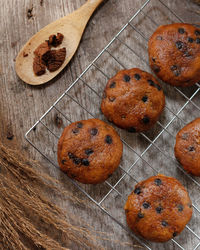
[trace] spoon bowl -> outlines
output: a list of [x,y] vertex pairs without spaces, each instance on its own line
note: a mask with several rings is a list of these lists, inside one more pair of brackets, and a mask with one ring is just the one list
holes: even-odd
[[[43,28],[38,32],[31,38],[29,40],[20,51],[16,59],[15,69],[17,74],[22,80],[28,84],[35,85],[40,85],[45,83],[49,81],[55,77],[69,62],[73,56],[77,49],[81,39],[83,33],[88,21],[95,10],[103,0],[89,0],[78,9],[72,13],[66,16],[51,23]],[[53,72],[46,71],[46,73],[40,76],[36,76],[33,71],[33,61],[35,56],[34,53],[35,49],[42,43],[49,38],[50,35],[55,34],[62,33],[64,36],[64,38],[61,45],[56,48],[66,48],[66,57],[64,62],[61,67],[57,70]]]

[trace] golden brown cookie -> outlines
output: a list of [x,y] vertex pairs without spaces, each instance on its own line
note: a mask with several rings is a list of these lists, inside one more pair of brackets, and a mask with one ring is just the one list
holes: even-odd
[[150,65],[152,69],[159,78],[165,82],[174,86],[186,87],[194,84],[199,81],[200,77],[200,29],[195,26],[190,24],[178,23],[173,24],[160,26],[153,34],[150,39],[148,44],[149,60]]
[[126,129],[130,132],[138,132],[145,131],[149,129],[155,124],[159,117],[165,105],[165,97],[161,87],[157,80],[150,74],[137,68],[132,69],[119,71],[114,77],[109,80],[104,91],[103,99],[101,105],[101,109],[107,119],[115,124],[119,127]]
[[176,137],[175,151],[175,155],[177,159],[181,164],[183,167],[187,172],[196,176],[200,176],[200,118],[195,119],[195,120],[188,124],[179,131]]
[[122,154],[123,146],[119,136],[113,127],[102,121],[97,119],[90,119],[76,122],[71,124],[65,128],[59,140],[58,145],[58,149],[57,153],[58,161],[60,167],[69,177],[77,180],[80,182],[87,184],[95,184],[100,183],[106,180],[115,170],[119,165]]
[[137,234],[148,240],[158,242],[164,242],[169,240],[179,234],[184,228],[191,218],[192,214],[192,208],[191,201],[187,192],[185,188],[175,178],[169,177],[162,175],[158,175],[149,178],[141,182],[136,185],[134,190],[129,196],[125,206],[125,210],[126,214],[127,222],[130,228]]

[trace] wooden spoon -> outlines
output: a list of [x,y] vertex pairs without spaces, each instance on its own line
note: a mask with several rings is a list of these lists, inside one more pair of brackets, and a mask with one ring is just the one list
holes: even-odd
[[[83,33],[87,23],[94,11],[99,5],[104,0],[88,0],[85,4],[75,11],[67,16],[53,22],[43,28],[32,37],[24,46],[20,51],[16,59],[15,69],[19,77],[25,82],[32,85],[38,85],[43,84],[47,82],[53,78],[66,66],[73,56],[77,49],[81,39]],[[36,76],[33,71],[33,64],[34,52],[37,47],[46,40],[48,40],[49,36],[58,33],[63,33],[64,37],[62,44],[58,48],[62,47],[66,47],[66,57],[65,61],[59,69],[54,72],[49,72],[47,69],[45,74],[40,76]]]

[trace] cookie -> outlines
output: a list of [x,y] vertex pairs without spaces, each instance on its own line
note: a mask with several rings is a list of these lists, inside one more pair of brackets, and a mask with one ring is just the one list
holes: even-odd
[[114,77],[109,80],[105,88],[103,97],[101,105],[101,110],[108,120],[112,122],[121,128],[126,129],[130,132],[138,132],[145,131],[149,129],[155,124],[164,108],[165,104],[165,97],[161,86],[155,78],[150,74],[137,68],[132,69],[119,71]]
[[200,176],[200,118],[198,118],[188,124],[179,131],[176,137],[175,151],[175,155],[177,159],[183,167],[187,172],[196,176]]
[[175,23],[173,24],[160,26],[153,34],[150,39],[148,44],[149,62],[152,69],[157,76],[163,81],[171,85],[176,86],[185,87],[190,86],[194,84],[199,81],[200,77],[200,29],[196,26],[190,24],[182,23]]
[[134,233],[139,235],[148,240],[158,242],[163,242],[167,241],[176,236],[183,230],[186,225],[190,220],[192,215],[192,208],[191,201],[187,192],[185,188],[175,178],[169,177],[162,175],[158,175],[149,178],[141,182],[136,185],[134,190],[129,196],[127,201],[125,205],[125,210],[127,221],[127,223]]
[[123,147],[121,140],[114,128],[102,121],[97,119],[90,119],[76,122],[71,124],[65,128],[59,140],[58,145],[57,156],[59,165],[62,170],[67,173],[68,176],[82,183],[89,184],[95,184],[100,183],[104,181],[115,171],[119,164],[122,155]]

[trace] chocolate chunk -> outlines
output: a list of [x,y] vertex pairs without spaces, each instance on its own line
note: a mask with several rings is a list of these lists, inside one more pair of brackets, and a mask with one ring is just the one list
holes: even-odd
[[143,96],[142,99],[143,102],[147,102],[148,98],[147,96]]
[[139,219],[144,218],[144,214],[143,214],[139,212],[138,214],[138,218],[141,218]]
[[112,102],[114,102],[116,98],[114,97],[109,97],[109,101]]
[[82,128],[83,126],[83,125],[80,121],[78,124],[77,122],[77,126],[78,128]]
[[63,164],[67,161],[64,159],[60,162]]
[[115,88],[116,86],[116,82],[113,82],[110,84],[110,88]]
[[160,206],[156,208],[156,211],[159,215],[162,211],[164,209]]
[[71,131],[75,134],[78,134],[79,133],[79,129],[77,128],[76,128]]
[[142,120],[144,124],[148,124],[150,121],[150,120],[148,116],[144,116],[142,119]]
[[[51,35],[50,37],[49,35],[49,40],[47,40],[48,44],[53,46],[54,43],[56,43],[56,35]],[[56,47],[56,46],[55,45],[55,47]]]
[[108,144],[112,144],[112,137],[109,135],[108,134],[105,138],[105,142]]
[[136,80],[140,80],[141,78],[142,77],[138,74],[135,74],[134,77]]
[[173,235],[173,237],[176,237],[178,233],[176,232],[174,232]]
[[153,60],[151,61],[156,62],[156,59],[154,58],[151,59]]
[[184,34],[185,32],[186,31],[182,28],[179,28],[178,31],[180,34]]
[[150,205],[148,202],[144,202],[143,205],[144,208],[147,209],[151,206]]
[[139,187],[137,187],[134,191],[135,194],[139,195],[141,192],[141,188]]
[[175,72],[174,70],[174,74],[177,78],[180,74],[180,70],[176,70]]
[[187,51],[185,52],[184,52],[183,56],[186,57],[190,57],[192,55]]
[[195,148],[192,146],[191,145],[188,149],[188,151],[193,152],[191,151],[195,151]]
[[161,179],[158,178],[154,180],[154,183],[158,186],[160,186],[162,183]]
[[90,130],[90,134],[94,136],[98,133],[98,129],[94,128],[93,128]]
[[154,86],[155,88],[156,83],[155,85],[154,81],[149,79],[150,80],[147,80],[150,86]]
[[54,50],[50,50],[45,53],[42,57],[42,59],[47,68],[50,72],[53,72],[59,69],[62,65],[65,60],[66,54],[66,48],[60,48],[62,49]]
[[155,64],[153,65],[152,66],[153,71],[157,73],[160,72],[161,69],[160,68],[158,65]]
[[129,77],[131,76],[125,75],[124,76],[124,80],[125,82],[129,82],[131,78]]
[[76,157],[73,158],[73,163],[77,165],[79,165],[81,163],[81,159]]
[[54,46],[52,47],[56,47],[60,45],[60,43],[61,45],[64,37],[63,34],[59,33],[56,34],[58,35],[53,35],[49,36],[49,40],[48,41],[49,45]]
[[127,132],[134,133],[136,132],[136,129],[134,127],[129,127],[127,130],[129,131]]
[[44,42],[38,46],[34,52],[35,56],[33,62],[33,70],[35,74],[35,75],[39,76],[44,74],[46,71],[46,66],[44,61],[43,63],[42,57],[43,55],[49,51],[50,51],[50,47],[48,43],[49,42]]
[[179,212],[182,212],[184,208],[182,204],[179,204],[177,207]]
[[166,227],[168,224],[166,221],[163,221],[161,222],[162,226]]
[[193,43],[194,39],[190,37],[188,37],[188,41],[189,43]]
[[47,41],[45,42],[44,42],[38,46],[34,52],[35,55],[41,58],[46,52],[50,51],[50,47]]
[[180,51],[183,47],[183,42],[181,41],[177,41],[176,44],[176,46]]
[[200,44],[200,38],[197,38],[196,41],[197,44]]
[[158,91],[162,90],[162,87],[160,85],[156,84],[156,86],[154,87],[156,87]]
[[170,67],[172,68],[170,68],[173,72],[175,76],[179,76],[181,72],[181,70],[177,67],[179,66],[174,65],[172,66]]
[[91,149],[86,149],[85,152],[86,155],[90,155],[95,152]]
[[177,78],[179,76],[181,72],[180,73],[180,69],[176,69],[178,70],[173,71],[174,74]]
[[87,166],[89,166],[89,160],[87,159],[82,159],[82,165]]
[[69,152],[68,151],[68,155],[70,159],[73,159],[74,158],[74,154],[73,154]]
[[177,70],[177,66],[176,65],[172,65],[170,68],[172,71]]
[[43,75],[46,71],[46,66],[45,66],[40,58],[41,57],[36,56],[34,59],[33,64],[33,70],[35,74],[35,75],[39,76]]
[[163,40],[162,36],[158,36],[157,35],[156,40]]
[[200,35],[200,30],[195,30],[195,35],[198,36]]
[[182,136],[182,138],[183,140],[187,140],[189,136],[188,133],[184,133]]

